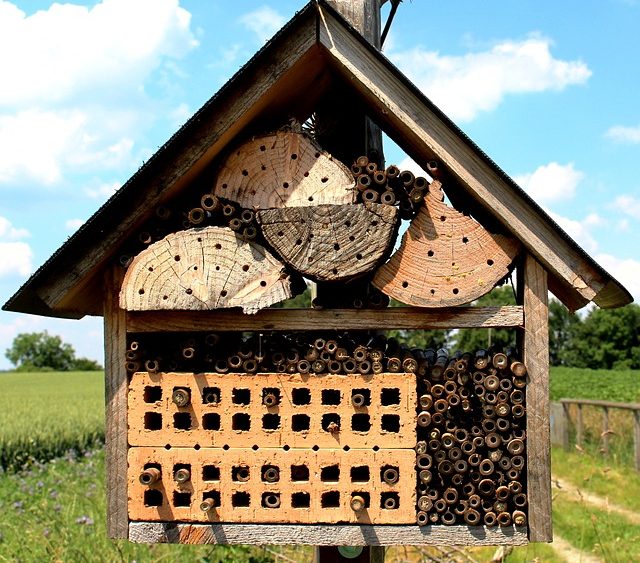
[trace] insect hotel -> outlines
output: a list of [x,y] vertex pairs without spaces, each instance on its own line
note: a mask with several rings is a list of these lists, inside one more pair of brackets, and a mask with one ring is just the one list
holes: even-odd
[[[549,290],[573,311],[591,302],[610,309],[631,302],[630,294],[597,264],[327,1],[308,4],[161,148],[100,210],[45,263],[5,306],[6,310],[68,318],[103,315],[105,331],[108,528],[110,536],[138,542],[294,544],[329,545],[517,544],[552,540],[550,475],[547,296]],[[408,349],[384,330],[511,327],[518,330],[518,350],[471,350],[449,355],[446,350]],[[359,142],[378,126],[427,172],[423,178],[384,163],[374,142]],[[517,306],[481,307],[469,305],[514,272],[519,296]],[[318,284],[312,308],[281,307],[305,288],[305,278]],[[390,297],[405,306],[388,307]]]

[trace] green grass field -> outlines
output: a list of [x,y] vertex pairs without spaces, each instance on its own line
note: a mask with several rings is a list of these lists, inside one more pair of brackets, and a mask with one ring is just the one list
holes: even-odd
[[550,394],[552,402],[564,398],[572,398],[606,400],[620,402],[640,402],[640,370],[595,370],[579,368],[552,367],[550,373]]

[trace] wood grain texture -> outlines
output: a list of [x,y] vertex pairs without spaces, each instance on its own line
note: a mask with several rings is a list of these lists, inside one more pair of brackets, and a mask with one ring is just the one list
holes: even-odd
[[120,296],[121,307],[127,311],[168,310],[187,310],[198,311],[229,307],[242,307],[245,313],[254,313],[258,310],[291,297],[291,281],[282,264],[263,247],[253,242],[244,242],[230,229],[218,227],[207,227],[202,229],[190,229],[171,234],[146,248],[135,258],[127,271]]
[[[319,30],[320,42],[326,49],[333,67],[351,84],[356,88],[369,107],[372,117],[385,128],[414,160],[424,167],[430,159],[436,159],[475,202],[500,221],[512,234],[520,239],[531,253],[562,282],[564,289],[577,295],[583,304],[590,300],[599,300],[598,294],[608,282],[599,269],[559,232],[559,228],[524,196],[517,193],[481,152],[465,138],[406,81],[399,80],[394,72],[365,45],[350,33],[326,10],[320,6],[321,22]],[[623,305],[630,298],[618,283],[615,299],[612,291],[607,291],[606,306]]]
[[119,306],[118,296],[122,280],[122,273],[120,269],[115,268],[106,272],[104,283],[106,299],[104,305],[105,377],[106,426],[105,433],[107,514],[107,535],[113,539],[126,538],[128,533],[127,494],[127,387],[128,381],[124,361],[126,350],[126,314]]
[[403,307],[375,310],[331,309],[322,310],[306,309],[271,309],[263,310],[252,316],[239,316],[235,310],[223,310],[207,312],[175,312],[171,311],[153,312],[128,312],[127,317],[127,328],[129,332],[136,333],[174,331],[181,331],[300,330],[325,330],[329,329],[352,330],[376,329],[383,325],[386,329],[429,329],[462,328],[523,327],[523,308],[518,306],[504,306],[502,307],[459,307],[440,310],[430,310]]
[[522,297],[525,317],[525,324],[523,338],[523,360],[526,365],[529,379],[526,389],[527,421],[527,485],[529,501],[528,516],[530,542],[549,542],[553,540],[551,510],[550,410],[549,387],[548,294],[546,271],[534,257],[526,255],[520,276]]
[[213,192],[217,195],[235,201],[245,208],[263,209],[328,204],[355,203],[355,185],[352,174],[343,164],[335,160],[306,135],[289,131],[279,131],[265,136],[254,138],[232,151],[221,166],[217,176]]
[[393,206],[371,203],[353,205],[324,205],[259,211],[257,217],[266,240],[281,258],[304,276],[321,281],[335,281],[348,279],[369,272],[388,255],[394,243],[398,225],[398,209]]
[[405,526],[365,525],[361,526],[347,525],[305,525],[197,524],[174,524],[143,522],[130,522],[129,527],[129,540],[136,543],[228,544],[271,545],[376,545],[380,546],[401,545],[459,545],[472,546],[495,545],[527,545],[527,533],[524,527],[487,528],[482,526]]
[[424,201],[403,237],[401,245],[388,262],[379,268],[373,280],[373,285],[386,294],[406,304],[423,307],[437,307],[454,306],[469,303],[492,290],[497,282],[506,276],[520,246],[517,240],[510,237],[490,233],[470,217],[466,216],[445,204],[440,182],[434,179]]

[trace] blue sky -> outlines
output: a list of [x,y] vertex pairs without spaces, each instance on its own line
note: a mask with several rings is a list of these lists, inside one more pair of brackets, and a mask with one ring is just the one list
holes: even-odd
[[[191,0],[107,0],[56,5],[46,1],[0,1],[0,301],[4,302],[105,200],[287,20],[306,3],[302,0],[255,1]],[[490,156],[523,186],[594,257],[640,299],[640,179],[638,173],[640,158],[640,35],[640,0],[569,0],[553,2],[522,0],[403,1],[383,51]],[[79,354],[102,360],[102,320],[63,321],[0,312],[0,351],[4,351],[17,333],[47,329],[73,344]],[[387,147],[387,161],[412,166],[395,146]],[[0,369],[10,366],[1,354]]]

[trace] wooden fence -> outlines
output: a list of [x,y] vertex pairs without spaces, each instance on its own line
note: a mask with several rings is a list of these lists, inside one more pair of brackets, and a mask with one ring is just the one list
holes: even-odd
[[[609,414],[611,409],[617,409],[631,411],[633,416],[634,461],[636,470],[640,471],[640,403],[622,403],[598,400],[574,399],[561,399],[560,401],[551,403],[551,442],[556,445],[562,445],[566,450],[570,445],[570,435],[569,430],[572,425],[575,429],[575,444],[583,447],[585,434],[583,416],[583,406],[590,406],[600,408],[602,412],[602,449],[605,454],[609,452],[609,440],[611,432],[609,421]],[[571,405],[575,405],[577,409],[575,421],[571,419],[569,409]]]

